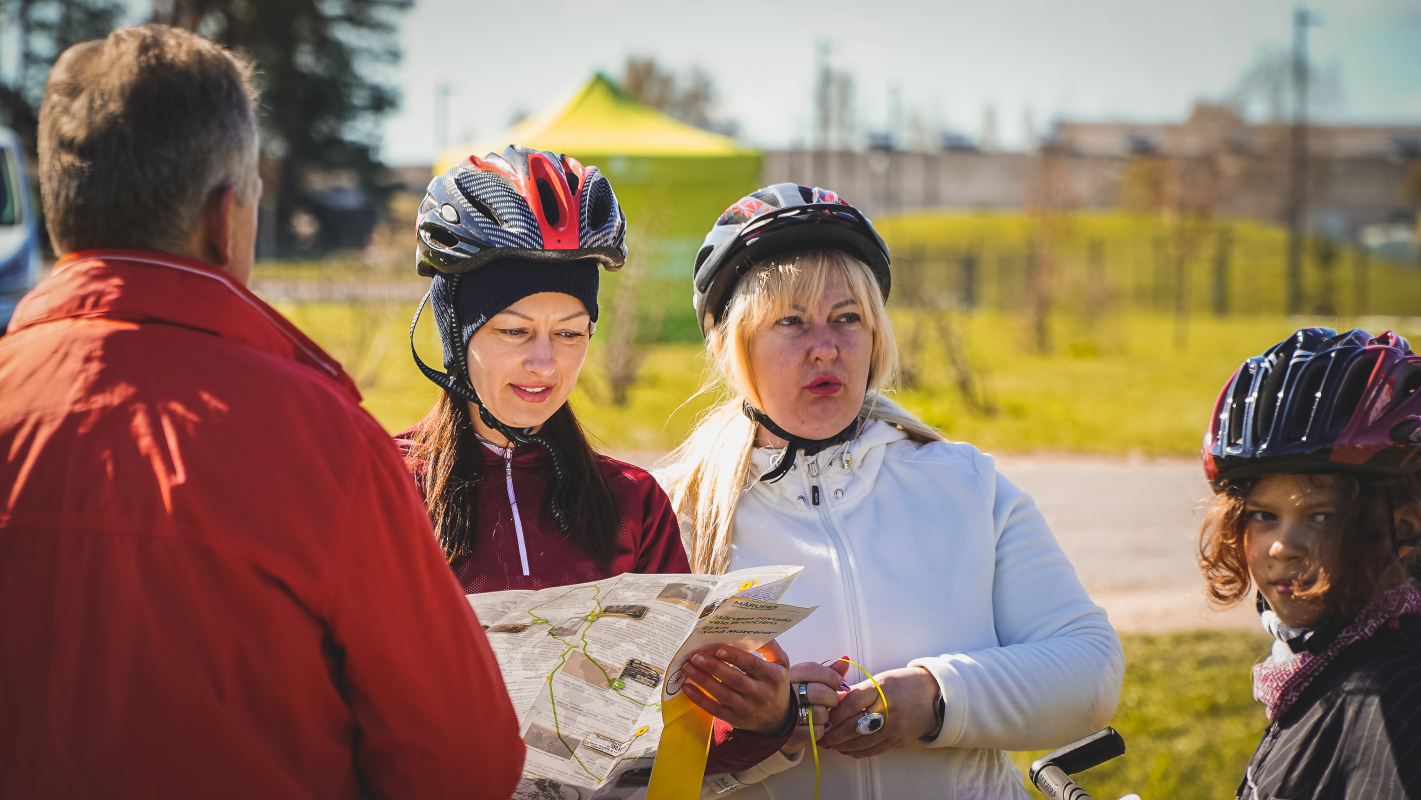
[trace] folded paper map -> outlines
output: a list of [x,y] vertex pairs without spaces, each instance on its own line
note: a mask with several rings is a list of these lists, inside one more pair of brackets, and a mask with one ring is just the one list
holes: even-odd
[[680,691],[684,678],[679,666],[691,651],[721,643],[753,651],[784,633],[815,610],[777,603],[802,568],[791,565],[744,569],[721,576],[684,574],[647,575],[630,573],[599,581],[532,591],[509,591],[468,595],[499,662],[528,749],[523,778],[514,797],[520,800],[625,800],[646,792],[661,730],[661,703]]

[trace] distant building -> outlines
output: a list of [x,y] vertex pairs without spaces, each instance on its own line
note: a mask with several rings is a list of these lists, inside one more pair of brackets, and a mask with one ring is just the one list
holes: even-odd
[[[1122,157],[1145,154],[1189,158],[1206,156],[1222,148],[1238,153],[1258,155],[1286,153],[1291,129],[1288,123],[1250,124],[1229,107],[1202,102],[1196,103],[1187,119],[1178,123],[1097,122],[1061,121],[1054,126],[1051,137],[1057,144],[1078,155]],[[1349,126],[1313,125],[1308,128],[1308,150],[1314,157],[1332,159],[1385,158],[1414,159],[1421,156],[1421,126]]]
[[[1072,208],[1113,208],[1125,202],[1121,185],[1151,159],[1168,159],[1194,179],[1205,171],[1218,176],[1211,211],[1221,215],[1283,222],[1288,188],[1289,125],[1276,123],[1251,124],[1227,107],[1199,102],[1182,123],[1158,123],[1057,121],[1032,152],[979,152],[955,138],[938,152],[903,152],[881,147],[865,151],[780,150],[764,153],[764,183],[793,182],[831,187],[872,214],[934,208],[973,209],[1018,209],[1039,202],[1044,164],[1048,159],[1064,181]],[[1400,228],[1415,228],[1421,197],[1421,126],[1315,126],[1308,127],[1308,221],[1311,231],[1337,239],[1357,240],[1363,230],[1385,225],[1393,238]]]

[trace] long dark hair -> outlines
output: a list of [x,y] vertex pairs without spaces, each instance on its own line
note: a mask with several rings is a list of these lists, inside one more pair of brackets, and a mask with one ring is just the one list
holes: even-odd
[[[443,392],[416,430],[407,459],[411,465],[423,464],[426,503],[436,535],[448,559],[475,554],[477,539],[477,483],[484,478],[483,459],[467,403]],[[538,433],[560,450],[568,472],[568,503],[573,522],[566,535],[605,572],[610,572],[622,515],[591,445],[569,403],[564,403],[544,424]]]

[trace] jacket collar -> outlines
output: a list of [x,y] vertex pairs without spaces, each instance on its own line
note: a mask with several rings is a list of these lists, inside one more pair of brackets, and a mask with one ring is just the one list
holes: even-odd
[[[524,468],[539,467],[550,460],[546,450],[537,444],[527,444],[523,445],[513,445],[511,449],[513,466],[520,469]],[[502,465],[505,461],[509,448],[497,446],[475,433],[475,439],[483,455],[484,463],[490,465]]]
[[[812,483],[828,487],[846,487],[851,484],[864,491],[870,490],[882,465],[889,444],[908,438],[905,432],[880,420],[868,422],[856,439],[810,457],[800,453],[795,460],[795,468],[781,480],[773,484],[757,481],[751,487],[752,492],[763,493],[782,502],[796,503]],[[758,476],[769,470],[784,449],[756,448],[751,451],[751,476]]]
[[107,249],[70,253],[57,262],[50,276],[33,289],[17,307],[8,329],[9,334],[44,323],[67,319],[94,318],[177,325],[240,341],[270,354],[311,367],[335,381],[358,404],[362,397],[340,364],[271,307],[228,274],[203,262],[164,253],[131,250]]

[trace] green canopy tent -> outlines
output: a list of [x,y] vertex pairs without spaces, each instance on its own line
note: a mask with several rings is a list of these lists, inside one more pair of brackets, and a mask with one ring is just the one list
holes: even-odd
[[757,188],[761,177],[761,155],[730,138],[682,123],[636,100],[605,75],[598,72],[568,98],[519,123],[492,140],[447,148],[434,168],[439,175],[471,154],[497,153],[511,143],[569,155],[585,164],[597,166],[611,181],[630,223],[632,256],[641,262],[628,265],[661,277],[687,279],[696,250],[715,219],[736,200]]

